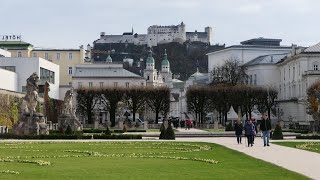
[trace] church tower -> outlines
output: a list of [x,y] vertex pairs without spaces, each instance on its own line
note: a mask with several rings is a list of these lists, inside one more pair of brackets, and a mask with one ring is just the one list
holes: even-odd
[[172,88],[172,73],[170,69],[170,63],[167,57],[166,48],[165,51],[164,57],[161,63],[161,74],[163,83],[164,83],[170,88]]
[[153,86],[157,85],[158,78],[157,75],[157,70],[155,68],[155,62],[153,56],[152,58],[152,53],[151,49],[150,49],[148,57],[146,61],[146,69],[144,71],[144,77],[146,80],[147,87],[148,86]]

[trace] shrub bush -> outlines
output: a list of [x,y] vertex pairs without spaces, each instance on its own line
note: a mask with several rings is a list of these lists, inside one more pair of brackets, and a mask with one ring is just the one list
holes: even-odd
[[[18,135],[6,133],[7,134],[0,134],[0,139],[91,139],[92,136],[85,136],[77,134],[75,135],[65,135],[61,134],[47,135]],[[106,135],[102,134],[104,135],[93,135],[93,138],[96,139],[142,139],[142,136],[140,135]]]
[[282,130],[282,132],[289,132],[296,133],[307,134],[310,132],[308,130],[296,129],[288,129],[286,130]]
[[233,128],[232,123],[228,123],[225,129],[225,131],[234,131],[234,126]]
[[283,139],[283,135],[281,127],[279,124],[277,124],[275,129],[272,134],[272,139],[276,140],[281,139]]
[[82,133],[105,133],[105,131],[100,129],[87,129],[82,131],[84,132]]
[[159,139],[165,139],[166,134],[166,130],[164,124],[162,123],[160,127],[160,134]]
[[72,130],[70,126],[71,125],[68,125],[66,130],[65,133],[66,135],[70,135],[73,134]]
[[175,138],[175,133],[170,123],[169,125],[165,132],[165,139],[172,140],[176,139]]
[[108,127],[108,125],[105,132],[106,135],[111,135],[111,133],[112,133]]
[[296,139],[320,139],[320,136],[318,135],[304,136],[303,136],[299,135],[301,136],[296,136]]

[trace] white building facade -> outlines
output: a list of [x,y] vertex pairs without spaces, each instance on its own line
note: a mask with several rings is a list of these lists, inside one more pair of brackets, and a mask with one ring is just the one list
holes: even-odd
[[34,58],[4,57],[0,57],[0,68],[13,72],[14,73],[2,72],[3,75],[7,74],[9,76],[2,76],[12,79],[4,79],[9,82],[7,89],[18,92],[26,92],[26,81],[35,71],[40,79],[39,85],[43,85],[47,81],[49,82],[50,86],[49,96],[55,99],[59,99],[59,66],[51,62],[41,58]]
[[291,50],[291,46],[280,46],[281,39],[273,39],[259,38],[255,38],[257,39],[253,39],[241,42],[241,45],[235,45],[227,47],[224,49],[206,54],[208,55],[208,72],[212,72],[213,68],[217,66],[221,66],[226,61],[231,59],[240,61],[243,65],[244,64],[260,56],[268,55],[273,54],[280,54],[289,53]]

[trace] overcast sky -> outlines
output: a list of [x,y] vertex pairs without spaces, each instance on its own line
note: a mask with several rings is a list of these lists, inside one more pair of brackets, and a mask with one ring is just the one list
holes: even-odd
[[98,39],[100,32],[104,31],[107,34],[121,34],[126,31],[131,31],[132,26],[137,34],[147,34],[147,28],[151,25],[174,25],[179,24],[182,20],[186,25],[186,31],[204,31],[204,27],[209,26],[213,27],[213,42],[228,45],[226,46],[237,44],[241,41],[258,37],[278,38],[283,39],[282,44],[287,45],[296,44],[304,46],[309,46],[320,42],[320,25],[319,21],[320,13],[320,0],[0,0],[0,35],[21,34],[23,41],[29,42],[37,47],[58,48],[76,48],[80,45],[92,44],[94,40]]

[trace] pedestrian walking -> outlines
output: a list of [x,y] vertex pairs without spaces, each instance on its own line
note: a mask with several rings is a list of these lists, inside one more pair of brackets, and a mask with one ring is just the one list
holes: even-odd
[[191,124],[192,123],[190,119],[188,119],[187,122],[187,129],[190,130]]
[[255,136],[256,136],[258,131],[257,126],[257,124],[254,118],[251,118],[252,122],[252,123],[254,126],[254,132],[253,139],[252,140],[254,141],[252,141],[254,145]]
[[243,126],[242,122],[238,120],[237,122],[236,120],[235,127],[235,134],[237,138],[237,142],[238,144],[242,144],[242,138],[243,130]]
[[270,146],[269,144],[270,134],[271,126],[271,122],[269,118],[268,119],[268,115],[264,115],[263,117],[262,115],[262,120],[260,125],[260,129],[262,132],[264,144],[264,148],[266,146]]
[[248,121],[247,121],[244,127],[246,138],[247,136],[248,146],[248,147],[253,146],[253,142],[254,130],[254,125],[253,125],[251,120],[250,120]]

